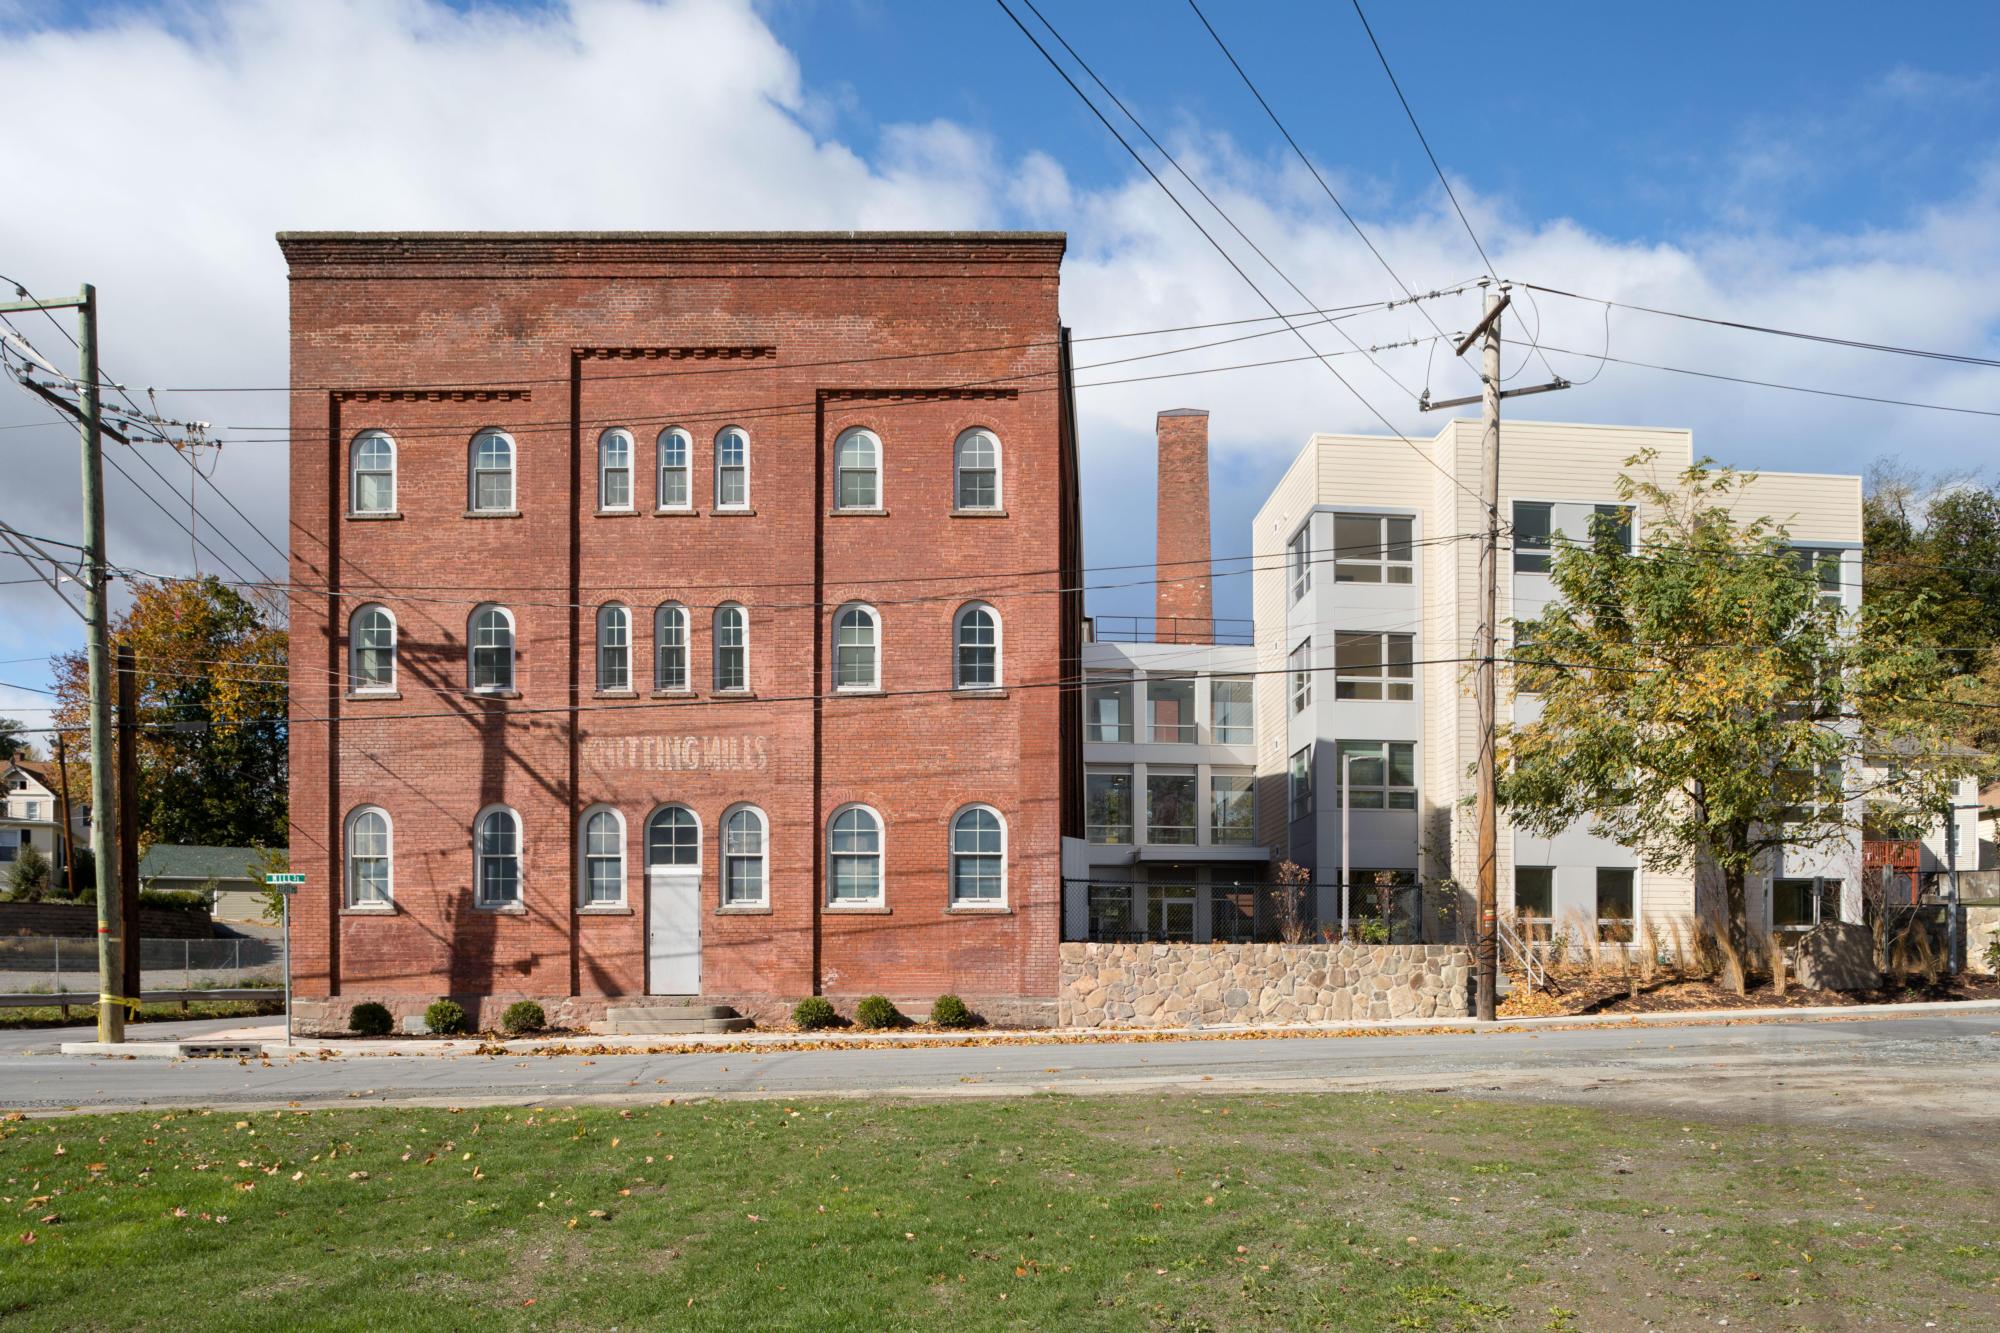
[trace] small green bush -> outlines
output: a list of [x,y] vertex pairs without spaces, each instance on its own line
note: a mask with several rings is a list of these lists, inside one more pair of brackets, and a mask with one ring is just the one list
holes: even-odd
[[140,905],[144,908],[184,911],[205,910],[209,904],[205,895],[195,891],[150,889],[142,888],[139,894]]
[[514,1034],[538,1032],[546,1027],[546,1019],[543,1007],[533,1000],[521,1000],[510,1005],[503,1014],[502,1025],[507,1032]]
[[934,1025],[946,1028],[969,1028],[977,1025],[978,1019],[958,996],[950,994],[940,996],[934,1001],[930,1014],[930,1022]]
[[891,1001],[880,995],[869,995],[860,1002],[856,1010],[856,1020],[859,1026],[866,1029],[888,1029],[901,1026],[906,1020]]
[[374,1002],[366,1002],[353,1006],[350,1012],[349,1027],[352,1032],[365,1037],[377,1037],[389,1034],[392,1027],[392,1017],[389,1010],[382,1004]]
[[468,1017],[462,1006],[448,999],[441,999],[430,1004],[425,1011],[425,1023],[432,1034],[442,1036],[454,1035],[465,1032],[468,1027]]
[[812,1031],[834,1026],[840,1020],[837,1012],[828,1000],[818,995],[800,1000],[794,1008],[792,1015],[794,1026],[800,1031]]

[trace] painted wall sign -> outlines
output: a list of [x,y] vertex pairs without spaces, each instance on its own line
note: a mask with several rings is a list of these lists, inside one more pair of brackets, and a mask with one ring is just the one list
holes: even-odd
[[582,743],[584,763],[597,769],[624,769],[659,772],[762,772],[769,768],[769,742],[766,736],[659,736],[595,737]]

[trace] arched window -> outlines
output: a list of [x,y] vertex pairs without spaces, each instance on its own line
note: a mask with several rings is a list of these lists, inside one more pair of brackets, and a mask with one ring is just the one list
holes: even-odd
[[883,836],[881,818],[867,806],[853,805],[837,811],[829,825],[828,862],[828,902],[834,906],[881,906],[883,899]]
[[1000,444],[993,433],[983,428],[974,428],[960,434],[955,444],[955,508],[969,511],[997,510],[1001,507],[1000,470]]
[[584,909],[622,907],[625,902],[625,828],[622,814],[612,806],[595,806],[585,812],[581,823],[583,850],[580,867],[579,902]]
[[666,805],[652,815],[647,826],[646,860],[648,868],[698,868],[700,864],[700,831],[698,819],[690,809],[680,805]]
[[387,812],[375,806],[361,806],[352,811],[345,822],[345,899],[347,908],[358,910],[389,910],[393,905],[392,831]]
[[352,446],[352,469],[350,495],[351,513],[390,513],[395,511],[395,446],[392,438],[380,430],[368,430],[356,436]]
[[659,471],[657,504],[660,509],[686,509],[691,505],[690,477],[691,439],[687,431],[677,427],[671,427],[661,432],[658,438],[658,467]]
[[622,428],[612,428],[602,433],[599,444],[600,484],[599,509],[623,511],[633,509],[632,463],[633,441],[630,432]]
[[747,433],[736,427],[726,427],[716,436],[715,457],[716,508],[721,509],[747,509],[750,504],[750,446]]
[[879,440],[872,432],[857,428],[843,432],[836,441],[835,454],[836,507],[840,509],[875,509],[881,506],[881,449]]
[[476,692],[507,692],[514,690],[515,664],[515,629],[512,614],[503,607],[489,604],[476,609],[469,623],[470,663],[470,688]]
[[520,906],[522,899],[521,876],[521,834],[519,816],[507,806],[493,806],[480,813],[475,825],[475,902],[481,908],[502,908]]
[[1005,905],[1006,881],[1005,826],[1000,814],[990,806],[979,804],[963,808],[953,819],[950,834],[950,860],[951,902],[952,906],[997,907]]
[[880,686],[879,637],[879,618],[874,608],[856,603],[840,607],[834,621],[834,687],[838,690],[875,690]]
[[476,512],[512,512],[515,507],[515,443],[508,434],[496,428],[479,431],[472,441],[471,507]]
[[748,689],[747,656],[747,610],[739,604],[726,603],[716,608],[714,625],[714,677],[713,688],[717,691],[744,691]]
[[628,691],[631,687],[631,639],[629,610],[621,604],[612,603],[601,607],[597,619],[597,689],[601,692]]
[[997,689],[1002,682],[1000,621],[997,612],[988,604],[974,602],[962,607],[954,619],[954,687],[961,689]]
[[722,885],[722,905],[726,907],[768,907],[766,863],[768,853],[766,820],[763,812],[755,806],[744,805],[732,808],[725,816],[723,828]]
[[655,689],[662,691],[680,691],[689,689],[689,619],[687,607],[668,602],[656,610],[655,641]]
[[370,604],[357,609],[350,622],[350,689],[356,693],[392,693],[396,685],[396,626],[392,615],[385,607]]

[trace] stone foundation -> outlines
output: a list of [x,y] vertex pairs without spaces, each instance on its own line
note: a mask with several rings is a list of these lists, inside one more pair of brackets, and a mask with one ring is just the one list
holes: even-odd
[[1062,1027],[1107,1028],[1199,1027],[1223,1024],[1285,1024],[1404,1018],[1454,1018],[1470,1014],[1471,951],[1458,945],[1064,943],[1061,947],[1061,985],[1057,1020]]
[[[355,992],[332,998],[294,996],[294,1029],[301,1034],[328,1037],[352,1036],[347,1020],[354,1005],[373,1000],[390,1010],[393,1032],[404,1032],[405,1019],[421,1019],[429,1004],[440,998],[452,998],[465,1009],[473,1031],[498,1031],[507,1006],[525,998],[542,1005],[549,1026],[588,1031],[599,1029],[608,1007],[638,1006],[651,1002],[669,1004],[682,999],[692,1003],[730,1006],[765,1031],[789,1031],[794,1000],[768,996],[705,995],[686,997],[612,996],[581,997],[528,994],[484,995],[390,995]],[[969,1009],[993,1028],[1048,1028],[1056,1022],[1057,1003],[1053,999],[962,996]],[[927,1020],[934,997],[889,997],[913,1023]],[[827,995],[841,1016],[851,1021],[862,995]]]

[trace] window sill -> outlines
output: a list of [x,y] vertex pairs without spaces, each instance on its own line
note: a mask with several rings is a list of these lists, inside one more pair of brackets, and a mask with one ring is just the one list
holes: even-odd
[[494,904],[481,904],[475,901],[472,905],[475,912],[498,916],[525,916],[528,911],[523,903]]
[[1010,693],[1004,686],[981,687],[956,687],[952,692],[953,697],[970,700],[987,699],[1006,699]]
[[716,908],[714,914],[720,916],[743,915],[772,915],[773,909],[768,905],[723,905]]
[[712,517],[753,517],[758,513],[754,508],[742,507],[716,507],[710,511]]
[[827,512],[829,517],[887,517],[891,511],[882,507],[846,507],[833,509]]
[[594,517],[604,518],[619,517],[638,517],[638,510],[631,508],[616,508],[610,509],[600,508],[594,511]]
[[712,698],[719,701],[736,700],[753,700],[759,697],[754,691],[747,689],[717,689],[712,691]]
[[486,699],[501,700],[518,699],[522,697],[518,690],[476,689],[466,691],[466,697],[474,699]]
[[867,687],[835,687],[833,693],[835,697],[843,698],[868,697],[883,697],[888,693],[877,685]]
[[470,519],[518,519],[522,517],[522,512],[516,509],[504,510],[483,510],[469,509],[463,512],[463,517]]
[[885,905],[854,905],[827,903],[823,910],[829,915],[891,915],[894,909]]
[[401,521],[404,516],[398,511],[352,511],[345,516],[352,521]]
[[618,905],[580,905],[575,909],[578,916],[633,916],[633,909],[628,905],[620,904]]
[[989,509],[955,509],[949,511],[949,517],[967,519],[1004,519],[1008,517],[1008,512],[1005,508]]
[[389,905],[360,907],[356,906],[343,906],[338,914],[343,917],[390,917],[401,914],[394,904]]
[[347,692],[344,696],[347,701],[399,700],[403,697],[399,690],[364,690]]
[[693,699],[698,697],[697,692],[691,688],[675,688],[673,689],[657,689],[651,692],[649,697],[657,699]]
[[652,512],[653,516],[660,517],[668,517],[681,516],[692,517],[699,516],[699,511],[691,506],[667,506],[665,507],[656,507]]
[[996,904],[992,906],[983,906],[967,904],[946,906],[945,911],[946,916],[1004,916],[1013,914],[1012,908],[1005,904]]
[[592,698],[603,699],[632,699],[636,700],[639,696],[635,691],[627,690],[597,690],[592,693]]

